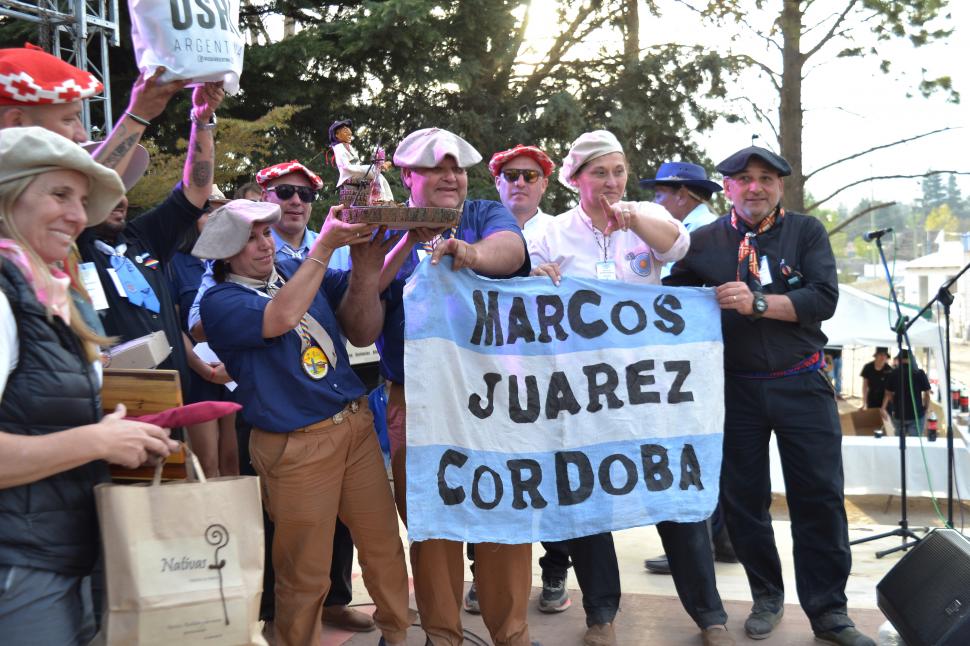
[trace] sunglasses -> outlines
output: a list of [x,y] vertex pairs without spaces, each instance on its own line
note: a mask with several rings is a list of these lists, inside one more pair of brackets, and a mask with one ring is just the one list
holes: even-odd
[[316,190],[303,186],[298,186],[287,184],[281,184],[265,189],[268,191],[273,191],[280,200],[287,200],[292,198],[294,194],[298,195],[301,202],[306,203],[310,203],[315,201],[317,196]]
[[540,171],[532,169],[506,169],[501,171],[502,177],[509,183],[515,183],[520,177],[524,177],[526,183],[531,184],[535,183],[542,176]]

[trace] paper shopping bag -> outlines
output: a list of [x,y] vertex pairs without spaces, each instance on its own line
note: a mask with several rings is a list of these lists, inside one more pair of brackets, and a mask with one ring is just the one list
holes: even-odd
[[188,452],[187,469],[195,472],[199,481],[179,481],[160,484],[160,470],[152,483],[132,485],[101,484],[94,488],[103,543],[107,596],[100,640],[109,645],[179,645],[266,646],[259,625],[259,609],[263,578],[264,535],[258,477],[245,476],[205,479],[194,455]]
[[245,39],[239,27],[239,0],[128,0],[132,29],[132,40],[137,65],[141,71],[151,74],[160,66],[167,69],[160,79],[164,82],[179,79],[188,79],[194,82],[223,81],[225,90],[232,95],[237,92],[242,71]]

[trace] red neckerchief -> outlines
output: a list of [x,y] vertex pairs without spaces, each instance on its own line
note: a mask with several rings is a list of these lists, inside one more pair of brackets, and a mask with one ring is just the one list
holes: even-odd
[[746,263],[748,267],[749,275],[760,283],[760,267],[758,255],[756,236],[769,230],[784,218],[785,210],[779,206],[772,213],[759,223],[755,229],[751,229],[744,220],[738,217],[733,206],[731,212],[731,225],[743,235],[738,252],[737,280],[742,282],[741,267]]

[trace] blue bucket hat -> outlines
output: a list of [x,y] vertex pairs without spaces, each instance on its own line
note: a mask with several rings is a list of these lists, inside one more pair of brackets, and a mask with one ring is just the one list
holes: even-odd
[[661,165],[653,179],[639,179],[639,185],[644,188],[652,188],[658,185],[665,185],[684,186],[688,188],[695,187],[711,193],[715,193],[723,190],[721,185],[708,179],[705,169],[701,165],[685,162],[666,162]]

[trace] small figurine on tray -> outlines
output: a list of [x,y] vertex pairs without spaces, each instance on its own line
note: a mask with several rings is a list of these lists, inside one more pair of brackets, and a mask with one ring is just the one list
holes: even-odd
[[377,147],[371,164],[362,163],[358,154],[351,144],[353,137],[352,123],[350,119],[336,121],[330,126],[328,131],[334,162],[339,171],[337,186],[340,188],[341,202],[347,205],[355,205],[359,206],[379,204],[394,204],[394,199],[389,183],[382,173],[392,167],[391,162],[387,161],[383,148]]
[[340,173],[337,185],[340,192],[340,203],[346,207],[339,211],[339,218],[350,223],[368,223],[384,225],[391,230],[400,230],[424,227],[436,229],[456,226],[460,216],[460,210],[434,207],[412,207],[395,202],[388,183],[382,172],[392,168],[392,163],[386,160],[386,153],[382,147],[377,147],[371,164],[362,164],[355,150],[350,144],[353,138],[352,122],[346,119],[335,121],[328,130],[333,156],[333,161]]

